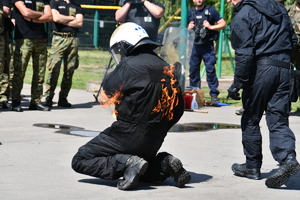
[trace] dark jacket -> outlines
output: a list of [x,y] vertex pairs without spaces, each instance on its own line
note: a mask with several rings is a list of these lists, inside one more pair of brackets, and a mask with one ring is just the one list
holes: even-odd
[[[120,94],[117,99],[118,101],[115,108],[117,112],[117,121],[112,124],[112,126],[100,133],[107,135],[105,139],[109,146],[113,146],[121,152],[126,154],[134,154],[147,159],[155,156],[161,146],[168,131],[181,117],[184,111],[184,105],[181,90],[177,78],[168,75],[164,73],[164,68],[170,66],[153,52],[146,52],[134,55],[123,58],[114,71],[107,75],[103,81],[103,89],[106,95],[111,96],[116,96],[113,94]],[[162,104],[162,108],[158,107]]]
[[[232,46],[235,51],[236,68],[234,80],[234,86],[237,88],[245,88],[246,84],[249,79],[249,75],[251,68],[255,65],[257,60],[267,55],[278,54],[282,53],[290,55],[297,44],[297,38],[295,34],[289,17],[286,10],[282,4],[280,4],[273,0],[242,0],[234,8],[235,16],[230,26],[231,30],[231,42]],[[289,58],[281,61],[290,62]]]

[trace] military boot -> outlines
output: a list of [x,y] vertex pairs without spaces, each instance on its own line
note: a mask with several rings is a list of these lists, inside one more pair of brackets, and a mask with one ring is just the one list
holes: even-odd
[[72,105],[68,102],[66,98],[59,98],[58,105],[58,106],[65,107],[71,107]]
[[11,104],[9,103],[7,102],[9,101],[3,101],[2,103],[1,101],[2,107],[2,109],[10,109],[11,108]]
[[191,175],[183,168],[183,165],[181,161],[177,158],[171,155],[169,155],[164,158],[164,159],[161,166],[164,173],[170,174],[170,175],[174,180],[174,181],[179,188],[184,187],[184,185],[188,183],[191,179]]
[[211,106],[216,106],[217,108],[219,100],[217,96],[211,96]]
[[294,154],[289,154],[288,156],[280,166],[278,170],[276,172],[266,179],[265,185],[270,188],[278,188],[287,182],[290,176],[297,174],[300,170],[300,166],[297,160],[296,159]]
[[23,112],[23,110],[21,106],[21,102],[18,100],[14,100],[13,99],[12,104],[11,110],[14,111],[19,112]]
[[53,104],[52,98],[48,97],[47,97],[45,102],[44,105],[50,108],[52,108]]
[[254,169],[247,168],[245,162],[244,164],[240,164],[234,163],[232,166],[232,170],[235,174],[235,175],[243,177],[248,177],[246,178],[257,180],[261,179],[261,173],[259,168],[252,168]]
[[125,166],[125,170],[123,176],[123,180],[119,181],[117,185],[118,189],[123,190],[127,190],[135,188],[138,184],[140,176],[144,174],[146,171],[148,167],[148,162],[144,160],[144,159],[137,156],[132,156],[126,161]]

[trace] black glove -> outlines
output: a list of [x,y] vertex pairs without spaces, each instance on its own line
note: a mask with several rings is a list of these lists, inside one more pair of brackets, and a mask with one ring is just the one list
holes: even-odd
[[234,100],[240,100],[241,98],[240,99],[240,94],[238,93],[239,89],[233,86],[232,85],[229,89],[228,87],[228,94],[227,98],[230,98]]

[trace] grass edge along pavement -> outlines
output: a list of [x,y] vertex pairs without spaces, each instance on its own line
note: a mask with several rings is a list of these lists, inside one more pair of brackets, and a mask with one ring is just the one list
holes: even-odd
[[[92,50],[79,50],[79,66],[76,70],[74,74],[73,79],[72,89],[79,89],[86,90],[87,83],[95,81],[100,81],[103,79],[108,63],[109,63],[110,55],[108,51]],[[228,55],[224,54],[222,58],[222,76],[232,76],[234,75]],[[219,89],[220,92],[219,97],[221,103],[225,103],[234,106],[241,107],[242,103],[241,101],[237,101],[225,98],[227,97],[227,89]],[[31,84],[32,74],[32,60],[30,60],[27,68],[24,83]],[[296,102],[292,102],[292,112],[300,112],[300,102],[299,100]],[[204,95],[204,100],[210,100],[209,93],[209,87],[201,87],[204,91],[205,97]],[[63,71],[61,66],[60,74],[58,82],[59,87],[62,79]],[[48,70],[46,67],[45,80],[44,84],[46,83],[48,76]],[[48,52],[51,53],[51,49],[48,49]],[[207,77],[202,77],[203,81]],[[203,66],[200,68],[203,69]]]

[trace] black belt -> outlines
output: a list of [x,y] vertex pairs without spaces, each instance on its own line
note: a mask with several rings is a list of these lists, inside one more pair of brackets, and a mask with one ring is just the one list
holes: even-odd
[[271,65],[280,67],[290,69],[291,67],[291,63],[278,60],[263,58],[265,59],[261,59],[257,61],[257,65]]
[[53,35],[64,37],[73,37],[77,35],[75,33],[67,32],[59,32],[53,31]]

